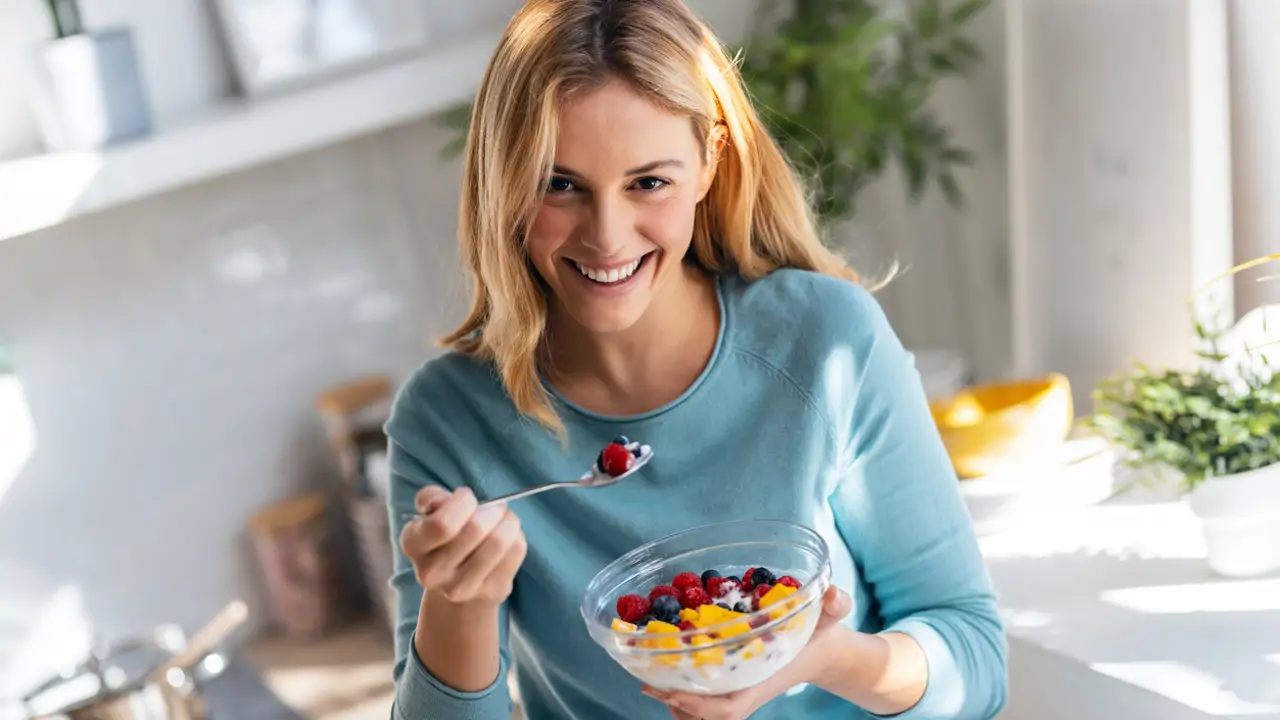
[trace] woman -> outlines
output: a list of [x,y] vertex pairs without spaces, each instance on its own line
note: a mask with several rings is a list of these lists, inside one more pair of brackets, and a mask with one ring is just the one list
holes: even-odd
[[[913,720],[992,717],[1005,698],[1005,640],[976,541],[910,357],[852,271],[819,242],[801,184],[748,101],[734,67],[711,32],[678,0],[529,0],[510,23],[479,90],[469,137],[461,214],[462,251],[475,277],[475,296],[468,319],[444,341],[453,351],[424,365],[402,388],[388,426],[394,475],[390,503],[402,544],[393,581],[400,600],[395,720],[505,720],[511,712],[505,672],[514,664],[529,718],[840,718],[897,715]],[[636,545],[698,524],[742,518],[782,518],[822,532],[832,551],[833,579],[820,628],[800,656],[764,685],[723,697],[698,697],[643,688],[595,645],[581,626],[577,602],[596,571]],[[651,444],[657,456],[640,474],[608,489],[558,491],[477,512],[477,499],[580,475],[610,439],[620,434]]]

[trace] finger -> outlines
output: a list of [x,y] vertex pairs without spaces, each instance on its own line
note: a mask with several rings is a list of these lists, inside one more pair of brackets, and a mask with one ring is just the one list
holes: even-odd
[[444,488],[436,485],[426,485],[415,496],[415,507],[420,514],[428,514],[437,508],[447,500],[453,494]]
[[504,586],[511,582],[524,559],[521,524],[516,514],[508,512],[474,552],[459,567],[452,591],[460,596],[470,596],[479,592],[488,583]]
[[428,517],[419,518],[406,525],[405,532],[402,536],[402,548],[409,557],[420,557],[452,540],[462,529],[476,510],[477,502],[473,492],[468,488],[461,488],[453,493]]
[[420,564],[419,571],[422,578],[428,586],[436,586],[447,582],[461,571],[460,567],[485,540],[503,520],[508,511],[504,505],[492,505],[476,511],[454,538],[444,545],[428,554]]

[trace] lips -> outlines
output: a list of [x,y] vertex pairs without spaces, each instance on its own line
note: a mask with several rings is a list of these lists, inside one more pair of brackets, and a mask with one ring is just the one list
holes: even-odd
[[574,268],[585,277],[597,283],[604,285],[609,285],[621,283],[633,275],[641,267],[647,255],[623,265],[610,268],[597,268],[575,261],[570,261]]

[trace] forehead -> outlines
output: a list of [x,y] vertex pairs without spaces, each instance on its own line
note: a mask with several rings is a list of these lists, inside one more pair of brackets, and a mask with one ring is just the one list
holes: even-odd
[[654,103],[622,81],[610,81],[601,87],[569,98],[560,108],[555,162],[588,174],[618,172],[659,160],[679,159],[692,168],[699,159],[700,149],[689,117],[672,113]]

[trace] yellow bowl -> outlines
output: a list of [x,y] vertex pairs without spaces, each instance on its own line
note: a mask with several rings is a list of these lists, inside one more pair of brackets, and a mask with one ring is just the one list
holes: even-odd
[[958,475],[963,478],[986,476],[1025,463],[1050,459],[1058,452],[1074,425],[1074,411],[1070,383],[1063,374],[1051,374],[1045,377],[971,386],[950,397],[934,399],[931,403],[933,417]]

